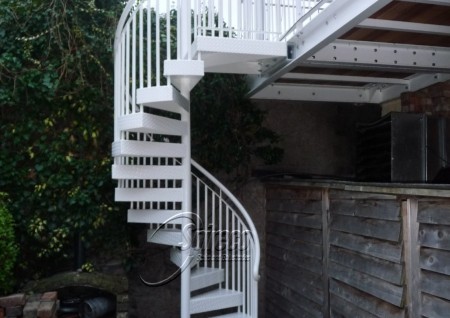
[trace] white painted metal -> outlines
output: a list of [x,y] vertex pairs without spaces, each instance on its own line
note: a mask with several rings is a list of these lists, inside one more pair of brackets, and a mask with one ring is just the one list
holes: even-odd
[[367,83],[390,84],[405,85],[409,85],[410,81],[406,79],[392,78],[379,77],[359,76],[332,75],[328,74],[322,74],[300,73],[288,73],[282,76],[281,79],[306,80],[320,81],[333,82],[344,82]]
[[180,120],[149,114],[143,112],[139,112],[128,115],[123,116],[119,118],[117,124],[120,131],[132,131],[140,133],[144,133],[170,135],[184,135],[188,134],[187,123]]
[[191,308],[190,314],[194,314],[212,311],[228,308],[238,307],[242,305],[243,301],[243,293],[239,292],[222,289],[216,290],[201,294],[197,296],[192,297],[190,302]]
[[264,76],[253,78],[249,95],[253,95],[262,89],[293,69],[300,63],[305,61],[313,55],[319,50],[361,22],[392,1],[390,0],[369,0],[363,1],[342,0],[331,2],[324,10],[320,12],[305,25],[302,18],[296,25],[285,38],[286,40],[291,42],[293,47],[292,54],[292,58],[284,67]]
[[256,63],[260,73],[263,64],[272,64],[276,62],[281,58],[285,58],[287,53],[287,47],[285,42],[275,42],[252,40],[248,40],[225,38],[204,37],[202,36],[196,38],[192,45],[193,55],[198,57],[200,54],[205,63],[205,71],[210,72],[212,68],[223,66],[231,73],[242,73],[241,65],[251,62]]
[[333,102],[366,103],[377,102],[370,97],[370,90],[364,87],[347,87],[324,85],[302,85],[280,84],[274,84],[268,86],[253,96],[254,99],[268,99],[291,100],[325,101]]
[[366,28],[379,30],[383,30],[405,32],[440,35],[447,36],[450,32],[450,26],[431,24],[417,23],[400,21],[379,19],[372,19],[370,18],[365,20],[358,25],[359,28]]
[[184,245],[183,240],[183,232],[179,229],[172,229],[158,228],[156,229],[149,229],[147,235],[147,241],[152,243],[171,246],[178,246],[180,247]]
[[180,108],[189,111],[189,101],[178,91],[174,87],[170,86],[155,86],[153,87],[148,87],[137,90],[137,103],[159,109],[175,112],[180,112]]
[[[129,188],[116,188],[115,195],[115,200],[118,202],[183,202],[183,188],[143,188],[131,187]],[[139,179],[136,183],[140,184]]]
[[181,224],[182,222],[181,210],[161,210],[139,209],[128,209],[128,215],[127,219],[128,223],[132,223],[149,224],[153,223],[158,224]]
[[196,291],[208,287],[221,284],[225,279],[224,270],[222,269],[209,268],[203,267],[199,267],[192,271],[191,278],[191,291]]
[[[448,31],[441,27],[432,29],[419,24],[409,25],[400,23],[381,26],[367,18],[391,0],[309,0],[241,0],[130,0],[119,21],[114,44],[115,62],[115,125],[113,149],[114,164],[112,174],[118,181],[115,200],[130,202],[129,221],[151,223],[148,241],[160,244],[183,247],[173,252],[178,260],[174,260],[180,266],[195,255],[197,261],[181,270],[181,318],[187,318],[192,314],[227,308],[235,308],[235,313],[228,317],[258,317],[257,281],[259,277],[260,248],[258,236],[251,218],[236,198],[216,179],[191,159],[190,144],[190,91],[206,71],[250,73],[263,74],[253,80],[252,93],[259,92],[255,98],[271,98],[380,103],[404,91],[414,90],[434,81],[442,80],[447,77],[438,73],[449,69],[450,54],[447,49],[431,50],[425,47],[356,43],[334,41],[338,37],[356,25],[398,29],[413,27],[419,32],[441,34]],[[407,79],[378,78],[363,86],[299,86],[275,84],[261,90],[300,64],[332,65],[337,62],[353,67],[375,66],[380,69],[432,71],[438,75],[425,74]],[[194,224],[191,218],[177,218],[177,213],[193,211],[202,221]],[[340,79],[350,83],[366,83],[367,78],[346,76]],[[339,78],[310,75],[309,79],[332,82]],[[308,73],[283,76],[292,79],[306,79]],[[445,0],[421,1],[445,4]],[[204,287],[215,289],[207,293],[201,292]],[[176,22],[173,14],[172,8],[177,10]],[[190,297],[193,290],[200,295]],[[287,60],[288,48],[292,59]],[[400,54],[409,56],[396,59]],[[202,252],[196,255],[196,248]]]
[[218,316],[213,317],[216,318],[220,318],[218,317],[223,318],[248,318],[252,317],[248,315],[243,313],[231,313],[233,314],[229,314]]
[[364,86],[312,85],[303,85],[283,84],[281,83],[270,85],[253,96],[254,99],[300,100],[337,102],[358,103],[370,103],[379,104],[397,98],[402,92],[415,91],[437,83],[450,80],[450,74],[422,74],[405,80],[398,84],[394,83],[380,83],[375,85],[371,84]]
[[204,61],[200,60],[165,60],[164,63],[164,76],[170,78],[172,85],[182,92],[190,92],[191,90],[199,81],[204,75],[205,66],[204,65]]
[[[191,248],[187,249],[189,252],[189,256],[187,259],[183,257],[183,252],[181,248],[177,248],[175,247],[171,249],[170,254],[170,258],[173,263],[179,267],[184,269],[184,268],[188,266],[192,268],[198,264],[199,255],[200,251],[199,249]],[[190,287],[192,292],[192,284],[193,272],[191,275],[191,283]]]
[[309,64],[325,66],[330,66],[339,64],[342,68],[345,64],[356,67],[361,65],[366,68],[370,68],[384,70],[408,70],[412,72],[424,71],[429,72],[438,72],[443,70],[450,71],[450,48],[439,48],[413,45],[382,43],[356,41],[336,40],[312,55],[304,64]]
[[397,0],[400,1],[410,2],[419,3],[428,4],[444,6],[450,6],[450,0]]
[[159,166],[149,165],[112,165],[112,178],[117,180],[121,179],[136,180],[161,180],[165,179],[174,180],[180,179],[185,169],[183,166],[169,166],[163,165]]
[[260,253],[259,240],[255,227],[248,214],[236,198],[216,179],[194,161],[191,161],[194,169],[193,178],[196,189],[197,196],[194,202],[194,212],[199,215],[204,225],[195,231],[196,241],[201,243],[200,247],[203,251],[199,266],[222,269],[225,274],[225,280],[221,288],[243,293],[243,302],[239,311],[257,318],[257,281],[259,277],[259,265]]
[[181,158],[186,156],[186,145],[184,144],[169,143],[163,142],[152,142],[129,140],[121,140],[113,143],[112,151],[113,157],[119,157],[123,156],[132,157],[170,157]]

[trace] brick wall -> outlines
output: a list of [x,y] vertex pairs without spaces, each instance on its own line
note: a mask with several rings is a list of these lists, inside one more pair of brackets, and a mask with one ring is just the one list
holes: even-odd
[[450,81],[448,82],[438,83],[436,84],[416,92],[409,92],[401,94],[401,108],[402,112],[411,112],[424,113],[441,116],[450,117]]
[[5,318],[3,317],[12,318],[20,317],[27,318],[57,318],[58,297],[56,292],[47,292],[42,294],[35,294],[28,296],[22,293],[20,294],[16,294],[0,298],[0,318]]

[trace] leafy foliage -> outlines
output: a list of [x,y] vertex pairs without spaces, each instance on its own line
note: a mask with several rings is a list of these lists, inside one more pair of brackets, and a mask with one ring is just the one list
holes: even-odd
[[15,242],[14,225],[13,217],[8,210],[6,204],[6,195],[0,192],[0,264],[0,295],[10,292],[13,285],[13,270],[18,254],[18,247]]
[[50,1],[22,0],[0,0],[0,67],[0,97],[1,115],[0,189],[9,194],[12,202],[10,209],[16,219],[18,235],[22,250],[20,256],[21,275],[47,274],[55,266],[61,266],[70,255],[73,233],[82,232],[85,241],[94,244],[105,239],[105,235],[120,237],[111,232],[119,229],[113,225],[126,223],[116,221],[120,215],[113,205],[113,184],[110,180],[110,145],[112,138],[112,40],[118,15],[122,8],[119,1],[56,0]]
[[[80,233],[88,247],[105,250],[126,238],[126,214],[113,203],[113,184],[110,171],[111,161],[110,156],[113,117],[113,66],[112,55],[113,37],[118,18],[123,8],[123,1],[95,0],[0,0],[0,118],[0,190],[8,194],[11,200],[8,207],[15,219],[17,240],[20,247],[16,274],[24,280],[65,269],[71,257],[73,237]],[[193,92],[193,154],[204,165],[215,170],[246,170],[254,154],[269,162],[278,160],[281,151],[275,145],[278,136],[261,127],[265,115],[244,98],[246,91],[243,77],[232,75],[208,75]],[[176,18],[176,11],[171,17]]]

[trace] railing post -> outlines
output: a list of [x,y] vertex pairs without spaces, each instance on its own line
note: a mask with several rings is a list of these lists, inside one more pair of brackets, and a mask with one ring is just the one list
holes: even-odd
[[257,31],[256,35],[256,39],[259,40],[264,40],[264,28],[265,18],[264,20],[265,12],[265,1],[263,0],[259,0],[261,1],[255,1],[256,24],[256,31]]
[[190,60],[191,58],[191,0],[179,0],[179,15],[178,19],[180,20],[180,24],[177,31],[181,35],[179,36],[180,42],[181,59],[185,59]]

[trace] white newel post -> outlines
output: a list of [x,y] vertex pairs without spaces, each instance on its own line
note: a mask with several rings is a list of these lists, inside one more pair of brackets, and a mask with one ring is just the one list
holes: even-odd
[[[184,188],[183,212],[192,212],[191,154],[190,114],[188,111],[182,110],[182,121],[188,122],[188,134],[182,137],[183,138],[182,142],[186,145],[186,156],[183,163],[185,174],[183,177],[185,183]],[[181,59],[191,60],[191,18],[190,1],[180,0],[179,4],[180,24],[178,31],[179,33]],[[190,289],[191,269],[190,264],[186,264],[181,273],[181,306],[180,310],[181,318],[186,318],[190,317]],[[190,251],[192,239],[191,220],[187,218],[183,218],[182,226],[183,236],[183,249],[181,255],[182,263],[187,261],[190,256]],[[188,98],[191,92],[187,91],[181,94]]]

